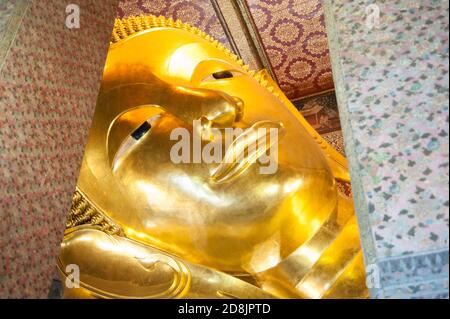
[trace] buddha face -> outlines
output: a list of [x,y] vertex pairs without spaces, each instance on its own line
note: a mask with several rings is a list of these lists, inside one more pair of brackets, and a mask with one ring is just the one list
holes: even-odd
[[[156,28],[140,32],[111,46],[105,68],[103,82],[86,151],[78,187],[91,202],[121,225],[129,237],[160,248],[191,261],[233,273],[255,273],[273,267],[311,237],[335,210],[337,201],[334,179],[325,158],[317,144],[300,123],[296,114],[241,66],[236,60],[209,40],[187,31],[174,28]],[[241,163],[195,160],[195,148],[203,150],[212,143],[222,143],[224,139],[210,134],[238,128],[248,132],[252,128],[277,129],[276,137],[265,136],[267,142],[262,152],[253,154],[254,161]],[[177,128],[190,133],[190,161],[175,162],[171,153],[179,140],[173,138]],[[276,162],[276,170],[264,175],[260,169],[275,164],[257,160],[264,156]],[[220,144],[221,156],[225,158],[230,145]],[[247,156],[251,150],[241,149]],[[240,142],[237,134],[233,142]]]

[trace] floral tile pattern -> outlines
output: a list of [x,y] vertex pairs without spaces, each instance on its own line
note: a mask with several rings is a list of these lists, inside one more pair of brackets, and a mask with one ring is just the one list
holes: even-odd
[[[294,99],[320,92],[333,88],[332,74],[322,5],[320,0],[247,0],[251,13],[259,32],[280,86],[289,98]],[[229,42],[209,0],[122,0],[117,11],[120,18],[135,15],[146,14],[161,15],[181,20],[197,27],[212,35],[229,47]]]
[[371,294],[375,297],[407,297],[415,298],[448,296],[449,196],[449,115],[448,103],[449,93],[449,42],[448,1],[431,0],[416,2],[402,0],[379,2],[380,24],[373,29],[366,21],[366,9],[374,1],[326,0],[325,5],[332,55],[334,74],[343,130],[347,142],[346,151],[349,159],[355,203],[359,219],[366,264],[379,267],[382,287],[374,287]]
[[[86,139],[98,94],[101,76],[113,24],[117,4],[117,0],[77,0],[81,10],[81,28],[69,30],[65,24],[67,2],[56,0],[32,1],[26,11],[4,62],[0,77],[0,216],[0,297],[5,298],[47,298],[63,233],[67,213],[78,176]],[[0,1],[0,12],[5,9],[4,1]]]
[[195,26],[214,37],[225,45],[229,45],[224,31],[217,17],[213,7],[209,0],[121,0],[118,8],[117,15],[120,18],[138,15],[153,14],[151,15],[170,17],[176,20],[181,20],[185,23]]
[[291,99],[296,99],[331,89],[334,87],[332,76],[327,36],[322,1],[318,0],[246,0],[248,4],[254,21],[280,86],[287,96]]

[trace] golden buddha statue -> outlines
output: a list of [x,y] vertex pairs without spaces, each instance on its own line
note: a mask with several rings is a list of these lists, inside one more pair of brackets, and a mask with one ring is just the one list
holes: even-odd
[[[222,45],[198,29],[163,17],[146,16],[116,20],[112,41],[105,66],[102,84],[58,263],[64,282],[69,275],[67,267],[74,264],[80,269],[80,287],[65,290],[65,297],[72,298],[366,298],[365,273],[352,201],[337,190],[337,182],[350,183],[345,158],[327,144],[302,117],[265,70],[254,72]],[[205,161],[195,153],[194,147],[202,149],[211,142],[224,142],[217,133],[240,129],[242,133],[218,151],[219,161]],[[174,163],[172,150],[178,142],[173,133],[181,127],[193,137],[189,152]],[[266,144],[269,135],[252,134],[261,129],[275,129],[279,134]],[[241,146],[242,140],[253,139],[263,146],[255,150]],[[271,159],[276,161],[276,170],[266,174],[261,171]],[[243,162],[229,154],[230,147],[245,156]]]

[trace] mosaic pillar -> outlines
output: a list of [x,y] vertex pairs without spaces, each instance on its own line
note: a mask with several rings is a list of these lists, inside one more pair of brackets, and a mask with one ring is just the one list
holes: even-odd
[[23,15],[26,11],[27,6],[29,5],[30,1],[26,0],[0,0],[0,71],[2,67],[6,56],[6,55],[15,36],[18,28],[20,26]]
[[[0,1],[0,61],[2,66],[0,77],[0,298],[43,298],[47,297],[55,267],[67,215],[78,176],[86,139],[95,106],[118,1],[114,0],[74,0],[70,1],[52,0],[27,1],[17,0]],[[66,27],[66,6],[71,3],[80,5],[80,29],[70,29]]]
[[325,0],[326,16],[335,82],[343,129],[347,144],[346,151],[349,161],[356,205],[367,269],[371,279],[370,285],[372,298],[448,298],[448,269],[449,173],[448,168],[449,154],[448,91],[449,87],[448,60],[449,2],[436,0],[410,1]]

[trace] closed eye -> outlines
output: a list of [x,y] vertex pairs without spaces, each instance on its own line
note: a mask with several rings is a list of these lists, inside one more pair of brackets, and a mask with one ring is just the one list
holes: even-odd
[[152,124],[153,123],[160,118],[160,115],[156,115],[144,122],[134,131],[126,138],[120,147],[114,158],[112,167],[115,168],[117,163],[125,154],[127,152],[140,142],[143,137],[151,132]]
[[131,135],[136,141],[140,140],[147,132],[151,130],[152,124],[147,121],[140,126],[140,127],[134,131]]
[[212,74],[213,78],[217,80],[222,79],[233,78],[234,76],[232,72],[228,71],[224,71],[220,72],[217,72]]
[[232,71],[226,70],[227,71],[222,71],[216,72],[210,75],[203,80],[203,82],[208,81],[213,81],[220,80],[229,79],[242,75],[241,73],[236,71]]

